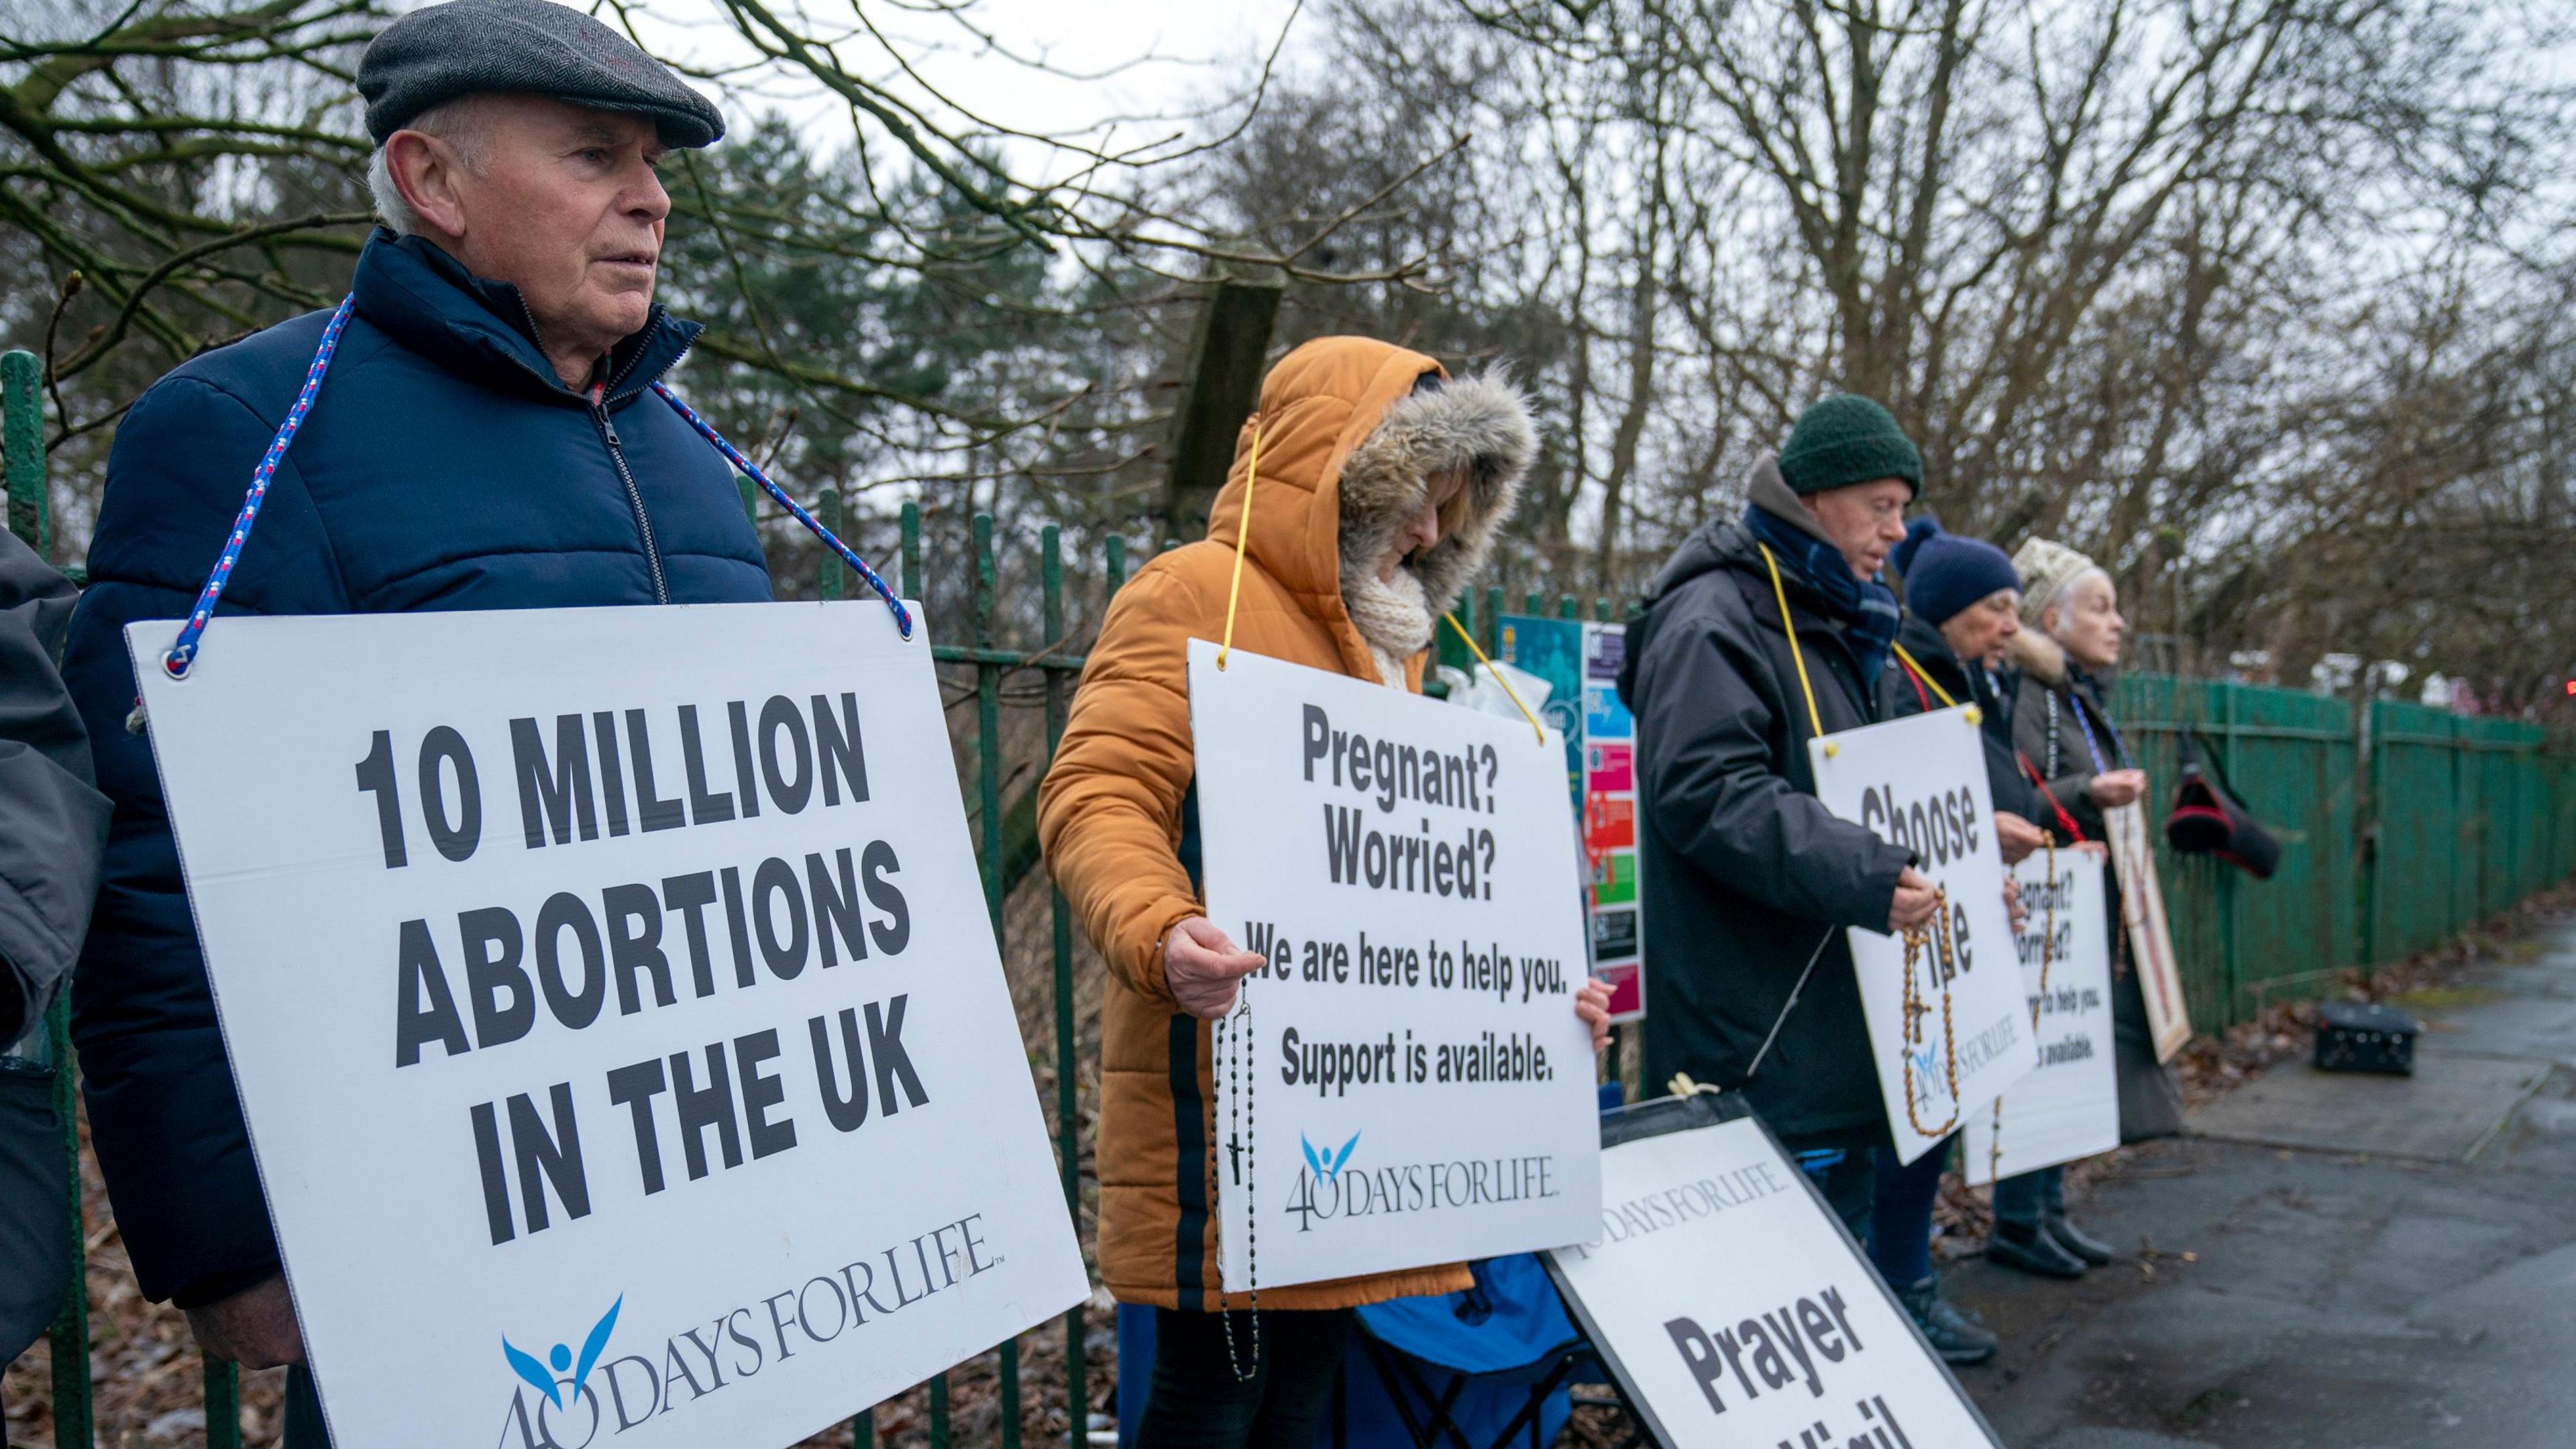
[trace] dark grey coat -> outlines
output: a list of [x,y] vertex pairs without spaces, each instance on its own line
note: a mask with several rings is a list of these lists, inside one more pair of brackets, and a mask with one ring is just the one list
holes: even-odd
[[[2010,657],[2021,673],[2013,713],[2013,738],[2019,750],[2039,772],[2057,806],[2073,818],[2088,840],[2104,839],[2105,824],[2099,806],[2090,799],[2089,785],[2096,772],[2126,767],[2125,747],[2109,718],[2099,681],[2071,666],[2061,646],[2037,630],[2026,628],[2009,643]],[[2090,746],[2071,700],[2079,698],[2095,728]],[[2054,810],[2033,818],[2045,826],[2053,823]],[[2095,747],[2104,755],[2098,771],[2092,753]]]
[[78,595],[71,585],[15,536],[0,532],[0,969],[0,1047],[38,1021],[79,952],[87,928],[110,817],[109,801],[94,788],[88,737],[57,672],[59,650]]
[[[1884,1139],[1885,1119],[1844,927],[1884,930],[1897,879],[1911,853],[1829,813],[1816,797],[1806,744],[1813,732],[1762,555],[1740,521],[1724,518],[1697,529],[1655,579],[1644,615],[1630,624],[1619,690],[1635,716],[1648,1013],[1644,1033],[1646,1083],[1657,1093],[1676,1071],[1744,1094],[1763,1119],[1783,1137]],[[1843,633],[1804,586],[1789,577],[1789,603],[1826,734],[1874,723],[1881,715]],[[1816,963],[1794,1013],[1781,1012],[1809,960]],[[1780,1033],[1749,1083],[1746,1074],[1776,1020]]]
[[[43,1015],[82,947],[109,822],[109,802],[92,787],[87,736],[57,674],[57,654],[75,602],[75,590],[13,535],[0,530],[0,1054],[22,1034],[33,1038],[19,1048],[41,1053]],[[56,1315],[67,1275],[68,1165],[53,1104],[52,1072],[46,1064],[0,1056],[0,1205],[0,1356],[1,1364],[21,1353]]]

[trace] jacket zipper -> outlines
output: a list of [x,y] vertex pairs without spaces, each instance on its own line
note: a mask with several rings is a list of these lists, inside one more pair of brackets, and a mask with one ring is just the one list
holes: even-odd
[[[585,401],[622,484],[646,557],[657,604],[669,604],[670,596],[657,542],[637,485],[623,453],[622,441],[606,408],[612,386],[624,376],[623,371],[592,389]],[[521,297],[521,305],[531,338],[542,348],[542,337],[532,311]]]
[[605,405],[605,384],[590,397],[590,410],[623,485],[646,555],[657,603],[668,604],[670,597],[655,537],[639,491],[623,453],[622,442]]

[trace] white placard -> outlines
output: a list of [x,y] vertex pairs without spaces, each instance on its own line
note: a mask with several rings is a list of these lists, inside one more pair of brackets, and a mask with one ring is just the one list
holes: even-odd
[[2157,1059],[2164,1062],[2190,1040],[2192,1030],[2174,951],[2156,863],[2143,806],[2134,803],[2104,810],[2113,867],[2121,888],[2123,923],[2145,1004]]
[[2022,985],[2015,962],[1982,744],[1973,710],[1955,706],[1809,741],[1819,798],[1829,810],[1915,852],[1916,866],[1947,894],[1948,910],[1927,932],[1910,969],[1902,937],[1854,927],[1848,932],[1876,1069],[1896,1150],[1908,1163],[1955,1131],[1968,1106],[1989,1103],[2037,1064]]
[[2119,1145],[2117,1074],[2114,1052],[2104,861],[2093,853],[2062,848],[2034,853],[2013,869],[2028,915],[2017,941],[2040,1053],[2039,1067],[1986,1109],[1968,1113],[1962,1145],[1966,1179],[1973,1186],[2106,1152]]
[[1590,1037],[1571,1006],[1587,958],[1581,884],[1562,740],[1528,725],[1235,649],[1219,671],[1215,644],[1192,640],[1188,665],[1206,895],[1211,920],[1271,963],[1245,982],[1242,1010],[1223,1026],[1215,1072],[1223,1284],[1233,1292],[1540,1249],[1587,1238],[1599,1207],[1597,1111]]
[[786,1446],[1064,1309],[1088,1291],[977,880],[923,626],[908,644],[873,602],[219,619],[184,683],[157,666],[177,624],[140,622],[127,630],[222,1027],[332,1437],[363,1446]]
[[[1552,1251],[1549,1262],[1569,1306],[1665,1449],[1774,1445],[1936,1449],[1995,1444],[1991,1431],[1826,1207],[1757,1121],[1750,1116],[1623,1141],[1603,1152],[1603,1209],[1593,1245]],[[1667,1101],[1631,1111],[1676,1108]]]

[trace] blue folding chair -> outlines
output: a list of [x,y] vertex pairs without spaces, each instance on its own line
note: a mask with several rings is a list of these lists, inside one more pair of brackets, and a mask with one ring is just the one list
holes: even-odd
[[[1554,1442],[1570,1417],[1572,1384],[1599,1385],[1614,1403],[1618,1398],[1583,1332],[1567,1314],[1553,1282],[1536,1254],[1522,1254],[1471,1263],[1474,1286],[1455,1294],[1401,1299],[1363,1308],[1320,1449],[1540,1449]],[[1599,1103],[1605,1112],[1623,1105],[1620,1085],[1603,1083]]]
[[1317,1449],[1541,1449],[1554,1442],[1571,1412],[1568,1384],[1579,1375],[1600,1379],[1587,1341],[1566,1314],[1538,1257],[1527,1254],[1475,1262],[1473,1287],[1453,1294],[1402,1299],[1362,1308],[1332,1414]]
[[[1551,1444],[1570,1414],[1569,1384],[1606,1379],[1533,1254],[1470,1264],[1477,1284],[1460,1293],[1395,1300],[1363,1309],[1317,1449],[1482,1449]],[[1150,1378],[1155,1334],[1153,1310],[1121,1305],[1118,1316],[1119,1376],[1118,1412],[1120,1449],[1134,1449]]]

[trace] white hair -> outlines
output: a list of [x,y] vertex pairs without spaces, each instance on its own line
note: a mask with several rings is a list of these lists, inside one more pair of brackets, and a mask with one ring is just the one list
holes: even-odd
[[[420,112],[399,129],[431,135],[445,141],[468,170],[479,172],[487,126],[483,95],[466,95],[449,100]],[[380,145],[369,157],[366,178],[376,213],[384,226],[398,236],[413,236],[422,230],[421,220],[402,194],[390,172],[384,148]]]

